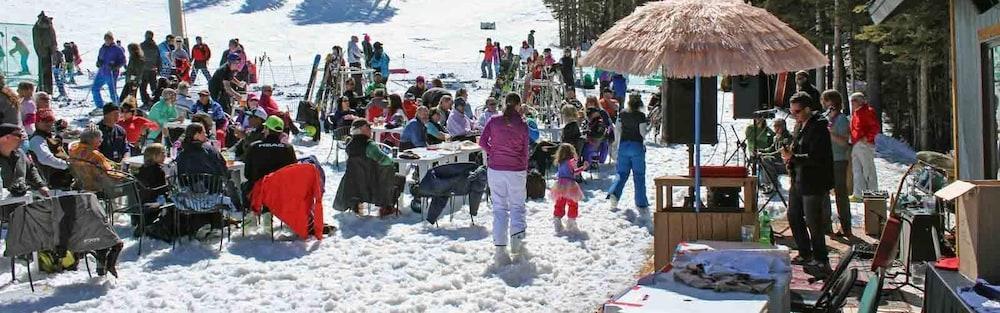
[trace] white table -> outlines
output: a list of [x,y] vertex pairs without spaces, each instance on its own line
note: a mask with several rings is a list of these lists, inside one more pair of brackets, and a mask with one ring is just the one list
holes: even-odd
[[[237,187],[240,186],[245,179],[245,162],[235,160],[227,162],[227,169],[230,174],[230,179]],[[138,156],[134,156],[123,159],[124,170],[129,171],[132,167],[137,168],[142,166],[144,162],[144,156],[140,155]],[[173,159],[168,157],[165,161],[165,164],[172,164]]]
[[[756,313],[760,312],[781,313],[790,311],[789,287],[792,273],[774,273],[776,281],[769,294],[755,294],[735,292],[721,293],[710,290],[695,288],[675,280],[673,270],[666,272],[658,272],[640,279],[640,283],[609,301],[605,305],[605,311],[626,312],[665,312],[664,308],[671,308],[666,312],[702,312],[709,313],[722,312],[727,313],[750,312]],[[788,247],[779,247],[765,248],[756,243],[702,241],[692,242],[692,246],[699,245],[703,247],[707,246],[716,251],[731,251],[737,253],[763,253],[774,256],[782,260],[788,260]],[[681,246],[679,249],[689,256],[698,253],[689,247]]]
[[540,137],[547,137],[550,141],[555,142],[559,142],[561,138],[561,132],[562,130],[558,128],[539,128],[538,131],[539,131]]
[[396,128],[388,129],[383,125],[379,125],[381,126],[372,127],[373,138],[376,143],[381,143],[381,138],[383,133],[389,133],[402,134],[404,127],[401,126]]

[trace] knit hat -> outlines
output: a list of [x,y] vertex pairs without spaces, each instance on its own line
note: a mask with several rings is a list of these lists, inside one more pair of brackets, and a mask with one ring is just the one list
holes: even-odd
[[1,137],[14,133],[21,133],[22,129],[18,126],[14,124],[6,123],[2,123],[4,124],[0,124],[0,137]]
[[250,93],[248,94],[247,95],[247,102],[252,101],[259,101],[259,99],[256,94]]
[[105,104],[103,107],[103,114],[106,115],[113,112],[118,111],[120,111],[120,109],[117,105],[111,104]]
[[417,83],[424,82],[425,82],[425,80],[424,76],[417,76],[415,80]]
[[239,61],[240,59],[240,55],[236,53],[231,53],[227,56],[227,60],[230,61]]
[[284,123],[281,118],[280,118],[276,116],[271,116],[266,119],[266,120],[264,124],[265,127],[271,131],[282,132],[284,128]]

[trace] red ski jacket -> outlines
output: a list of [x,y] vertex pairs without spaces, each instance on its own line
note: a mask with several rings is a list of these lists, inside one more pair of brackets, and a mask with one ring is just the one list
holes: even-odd
[[871,106],[867,104],[856,109],[852,113],[850,124],[851,139],[851,143],[856,143],[862,140],[874,145],[876,136],[881,132],[880,125],[877,119],[875,110]]
[[[284,167],[273,173],[266,175],[255,184],[250,195],[251,207],[258,215],[265,205],[273,215],[285,223],[303,240],[309,237],[310,232],[318,239],[323,239],[323,207],[322,202],[323,192],[322,179],[318,168],[312,164],[293,164]],[[309,228],[310,217],[313,221],[311,230]]]
[[192,52],[192,57],[195,62],[207,62],[211,57],[211,51],[209,47],[205,44],[198,44],[193,47]]

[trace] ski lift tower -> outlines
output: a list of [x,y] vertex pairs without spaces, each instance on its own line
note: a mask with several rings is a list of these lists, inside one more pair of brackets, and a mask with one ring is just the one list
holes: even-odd
[[186,44],[187,39],[185,35],[186,35],[185,22],[183,8],[181,0],[168,0],[168,7],[170,18],[171,30],[171,34],[177,37],[184,38]]

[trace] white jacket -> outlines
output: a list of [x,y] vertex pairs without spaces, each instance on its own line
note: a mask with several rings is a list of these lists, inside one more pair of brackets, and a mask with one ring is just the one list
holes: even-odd
[[358,46],[357,42],[348,42],[347,55],[347,61],[350,65],[350,63],[362,63],[361,58],[363,57],[363,53]]
[[530,47],[526,47],[528,48],[521,48],[519,54],[520,58],[522,62],[526,62],[533,54],[534,53],[534,49]]
[[28,150],[35,154],[38,163],[57,169],[64,170],[69,168],[69,163],[66,161],[56,157],[54,155],[50,150],[45,140],[42,136],[32,136],[29,142]]

